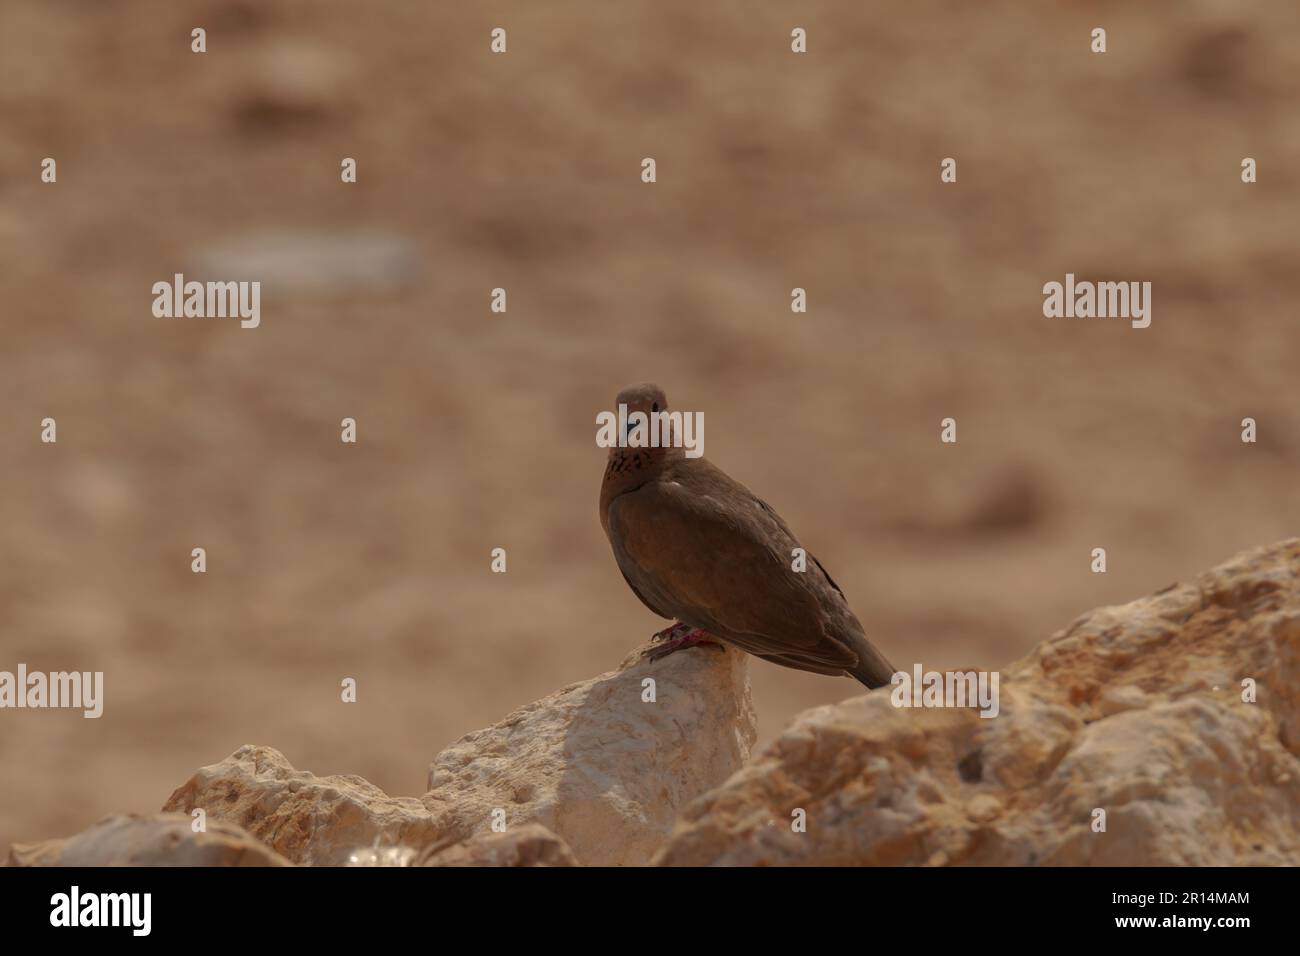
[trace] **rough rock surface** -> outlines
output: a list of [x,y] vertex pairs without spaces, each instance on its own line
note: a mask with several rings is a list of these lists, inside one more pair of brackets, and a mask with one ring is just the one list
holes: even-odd
[[402,845],[420,847],[436,839],[440,833],[429,812],[417,798],[392,797],[355,774],[318,777],[310,772],[295,770],[281,753],[268,747],[244,746],[220,763],[200,769],[168,799],[162,810],[186,812],[201,806],[209,819],[233,822],[293,862],[317,865],[345,865],[356,848]]
[[[502,811],[508,829],[529,821],[540,823],[564,841],[583,865],[634,865],[647,863],[671,833],[677,814],[689,801],[722,782],[747,761],[756,733],[744,654],[714,645],[687,649],[653,663],[631,654],[617,670],[568,687],[519,710],[495,726],[467,735],[437,756],[431,766],[425,804],[438,816],[442,830],[463,838],[490,832],[494,811]],[[655,679],[655,702],[643,702],[643,680]]]
[[[1300,538],[1242,554],[1197,579],[1129,604],[1092,610],[1001,673],[1001,713],[986,720],[973,711],[893,708],[889,689],[805,712],[746,768],[687,808],[677,831],[655,861],[663,865],[748,864],[849,865],[853,864],[1258,865],[1300,861]],[[806,832],[793,832],[792,813],[806,811]],[[1105,832],[1092,829],[1096,809],[1105,810]],[[1243,700],[1253,680],[1257,702]]]
[[290,862],[251,837],[237,826],[219,822],[210,823],[205,832],[194,833],[190,816],[168,814],[149,817],[122,815],[105,818],[83,832],[68,838],[11,846],[7,866],[288,866]]
[[[632,654],[618,670],[569,687],[525,707],[494,726],[466,736],[435,758],[430,774],[430,792],[421,798],[389,796],[357,775],[322,777],[294,769],[280,752],[267,747],[244,746],[219,764],[202,768],[170,797],[163,809],[187,813],[201,806],[210,819],[233,822],[294,863],[317,865],[390,865],[407,855],[382,852],[396,848],[445,851],[458,865],[495,859],[535,860],[556,866],[573,859],[588,864],[646,864],[667,838],[680,808],[742,767],[756,736],[744,655],[715,646],[688,649],[653,663]],[[504,819],[507,839],[478,841],[452,853],[453,846],[480,835],[494,836],[493,819]],[[551,842],[521,827],[531,821],[550,829]],[[655,679],[655,701],[643,701],[647,677]]]
[[432,846],[422,853],[413,864],[419,866],[446,867],[473,867],[477,866],[516,867],[578,866],[578,862],[564,841],[538,823],[528,823],[502,833],[480,834],[466,841],[449,846]]

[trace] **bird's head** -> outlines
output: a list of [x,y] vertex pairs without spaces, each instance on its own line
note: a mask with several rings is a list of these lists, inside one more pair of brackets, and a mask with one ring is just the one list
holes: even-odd
[[[621,422],[620,440],[609,448],[606,482],[623,490],[630,490],[645,482],[670,458],[679,457],[683,451],[674,444],[674,427],[667,416],[668,404],[664,390],[657,385],[645,383],[625,387],[616,396],[614,410],[617,415],[620,406],[625,406],[627,419]],[[658,447],[650,446],[650,436],[657,435]]]
[[648,417],[659,412],[668,410],[666,396],[662,388],[652,383],[643,383],[626,387],[619,392],[614,404],[616,409],[621,405],[626,405],[629,416],[635,411],[640,411]]

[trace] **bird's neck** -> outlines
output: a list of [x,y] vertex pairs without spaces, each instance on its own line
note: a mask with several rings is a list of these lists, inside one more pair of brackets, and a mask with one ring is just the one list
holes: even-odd
[[664,469],[683,456],[682,449],[670,447],[646,448],[617,447],[610,450],[601,490],[602,519],[610,502],[620,495],[634,490],[657,478]]

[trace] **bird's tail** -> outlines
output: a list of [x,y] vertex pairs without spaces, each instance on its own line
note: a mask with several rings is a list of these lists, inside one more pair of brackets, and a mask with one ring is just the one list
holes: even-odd
[[879,651],[869,641],[862,639],[854,649],[858,656],[858,663],[852,668],[845,672],[870,689],[889,685],[895,669]]

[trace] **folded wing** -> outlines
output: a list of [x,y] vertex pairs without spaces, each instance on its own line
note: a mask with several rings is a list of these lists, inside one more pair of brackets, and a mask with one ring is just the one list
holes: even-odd
[[792,570],[792,550],[801,546],[783,520],[761,500],[717,469],[700,460],[692,464],[692,474],[654,482],[614,499],[609,506],[610,537],[618,563],[633,590],[653,611],[710,632],[753,654],[791,666],[826,673],[837,673],[856,664],[857,656],[835,633],[848,626],[860,630],[840,591],[814,558],[803,573]]

